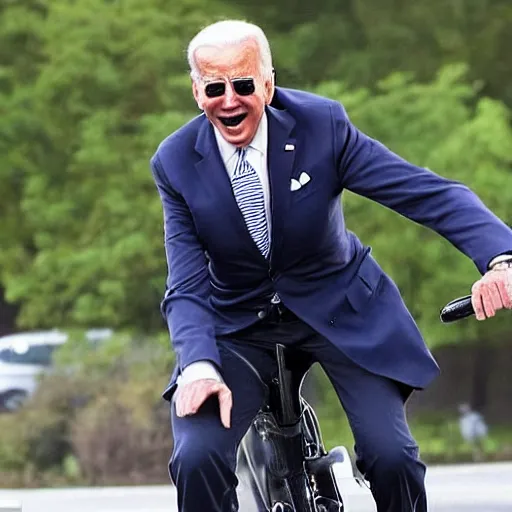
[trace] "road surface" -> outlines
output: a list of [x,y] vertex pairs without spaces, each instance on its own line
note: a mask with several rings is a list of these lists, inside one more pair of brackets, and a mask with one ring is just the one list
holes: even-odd
[[[430,512],[512,512],[512,463],[434,467],[430,468],[427,476]],[[153,486],[147,487],[93,488],[24,490],[0,490],[0,502],[8,500],[17,500],[22,502],[24,512],[176,512],[175,491],[171,486]],[[353,512],[374,512],[365,507]],[[245,511],[242,497],[241,504],[241,512]]]

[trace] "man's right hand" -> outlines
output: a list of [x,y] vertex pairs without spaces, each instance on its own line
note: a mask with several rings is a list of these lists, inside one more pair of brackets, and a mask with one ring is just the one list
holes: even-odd
[[225,428],[230,428],[232,403],[232,395],[230,389],[223,383],[213,379],[197,379],[191,382],[180,384],[176,392],[176,412],[179,418],[195,414],[210,395],[217,395],[219,403],[221,421]]

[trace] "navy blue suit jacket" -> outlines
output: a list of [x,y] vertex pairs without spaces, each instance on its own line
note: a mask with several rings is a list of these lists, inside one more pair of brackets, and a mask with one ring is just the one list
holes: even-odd
[[[271,195],[271,252],[268,260],[261,255],[250,235],[237,205],[216,143],[212,126],[204,115],[200,115],[164,140],[151,159],[151,168],[163,205],[166,255],[169,269],[162,311],[167,321],[178,363],[163,397],[171,397],[177,375],[186,366],[198,360],[210,360],[222,370],[215,335],[233,332],[257,322],[259,313],[276,291],[289,309],[340,348],[351,359],[368,370],[397,380],[416,388],[424,388],[439,371],[396,287],[355,235],[346,229],[340,196],[344,188],[370,198],[436,231],[473,260],[481,273],[485,272],[491,259],[512,249],[512,231],[482,204],[467,187],[410,164],[356,128],[339,103],[308,93],[277,87],[272,104],[266,110],[268,118],[268,161]],[[290,178],[298,179],[303,170],[311,176],[309,183],[294,192],[290,188]],[[294,151],[284,150],[287,143],[294,146]]]

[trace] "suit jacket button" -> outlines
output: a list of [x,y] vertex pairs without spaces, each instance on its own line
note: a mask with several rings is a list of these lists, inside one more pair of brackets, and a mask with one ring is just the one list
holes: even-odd
[[258,316],[261,320],[262,319],[266,317],[266,312],[263,310],[262,310],[258,312]]

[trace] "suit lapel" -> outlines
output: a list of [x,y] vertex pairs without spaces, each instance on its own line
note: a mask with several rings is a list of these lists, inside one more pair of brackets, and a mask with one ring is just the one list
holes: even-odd
[[[278,254],[282,239],[284,223],[291,199],[290,182],[296,151],[296,139],[290,136],[295,125],[295,120],[286,112],[267,106],[266,111],[268,119],[268,151],[267,160],[271,198],[271,258]],[[198,133],[195,149],[203,158],[196,163],[196,167],[206,188],[214,195],[219,198],[219,203],[228,210],[228,216],[238,235],[245,237],[254,251],[260,258],[264,259],[251,236],[234,197],[230,181],[220,154],[211,123],[205,117]]]
[[272,107],[267,107],[268,125],[268,168],[271,193],[271,217],[272,221],[271,258],[275,258],[279,251],[281,245],[285,219],[287,214],[291,198],[290,187],[290,182],[296,151],[296,139],[291,137],[291,133],[295,125],[295,121],[292,116],[285,111],[278,110]]
[[[241,236],[246,238],[246,243],[250,245],[259,256],[263,258],[248,230],[245,221],[234,196],[230,180],[222,159],[215,137],[214,131],[211,124],[205,116],[202,124],[199,130],[196,142],[195,149],[203,158],[195,164],[206,193],[217,199],[216,203],[220,205],[227,210],[227,220],[232,224],[237,236]],[[227,227],[224,224],[223,231]]]

